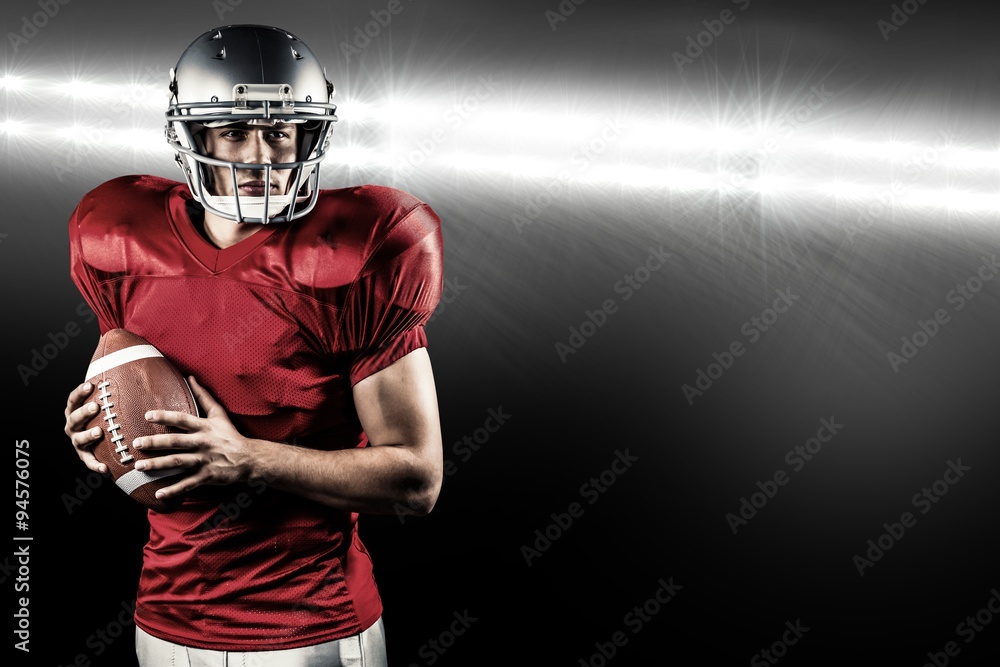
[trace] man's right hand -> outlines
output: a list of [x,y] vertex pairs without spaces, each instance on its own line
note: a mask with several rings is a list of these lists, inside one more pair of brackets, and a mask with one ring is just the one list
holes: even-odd
[[92,448],[101,438],[103,434],[101,428],[86,429],[86,424],[100,409],[97,403],[93,401],[87,402],[88,397],[93,393],[93,384],[86,382],[78,386],[70,393],[64,414],[66,419],[64,431],[71,441],[78,456],[90,470],[104,474],[109,472],[107,466],[99,462],[92,452]]

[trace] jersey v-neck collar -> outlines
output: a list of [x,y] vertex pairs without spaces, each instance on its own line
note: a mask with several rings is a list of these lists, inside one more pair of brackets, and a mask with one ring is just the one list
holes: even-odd
[[250,236],[229,247],[220,249],[212,244],[203,237],[188,214],[187,202],[192,198],[183,184],[170,191],[168,198],[168,216],[181,241],[191,254],[207,269],[213,273],[220,273],[228,269],[251,253],[278,230],[279,225],[267,225]]

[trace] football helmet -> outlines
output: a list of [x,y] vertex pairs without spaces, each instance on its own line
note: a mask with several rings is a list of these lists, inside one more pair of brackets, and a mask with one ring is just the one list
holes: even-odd
[[[315,54],[299,38],[280,28],[261,25],[227,25],[204,32],[188,46],[170,73],[170,103],[167,111],[165,134],[194,197],[209,211],[240,223],[286,222],[305,215],[315,206],[319,189],[320,162],[326,157],[333,123],[337,121],[336,106],[331,102],[335,89]],[[271,125],[277,122],[298,124],[297,153],[295,162],[262,164],[231,162],[214,158],[206,152],[203,137],[206,128],[239,123]],[[271,170],[291,170],[287,192],[273,195],[266,187],[263,196],[241,196],[237,184],[237,170],[263,170],[263,182],[271,182]],[[232,196],[218,196],[214,190],[212,166],[225,168],[232,180]]]

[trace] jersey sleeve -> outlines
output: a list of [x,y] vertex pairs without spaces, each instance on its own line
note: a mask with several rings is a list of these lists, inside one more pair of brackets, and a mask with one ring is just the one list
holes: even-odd
[[69,221],[70,263],[70,274],[72,280],[88,305],[97,317],[101,334],[120,326],[120,319],[115,307],[108,298],[101,286],[96,270],[88,264],[84,251],[83,227],[87,213],[90,208],[89,198],[84,198],[74,211]]
[[351,385],[386,367],[412,351],[427,345],[424,326],[439,303],[443,287],[443,249],[439,218],[428,205],[422,203],[409,212],[379,240],[354,283],[345,313],[342,328],[347,349],[352,351],[350,370]]

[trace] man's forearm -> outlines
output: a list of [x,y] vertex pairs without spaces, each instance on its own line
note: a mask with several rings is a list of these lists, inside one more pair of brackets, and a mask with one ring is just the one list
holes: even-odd
[[362,513],[392,514],[398,504],[402,504],[415,514],[426,514],[434,507],[441,486],[442,466],[439,457],[421,456],[419,447],[411,445],[385,445],[325,451],[260,440],[251,440],[247,442],[251,457],[249,481],[262,481],[274,488],[296,494],[334,508]]

